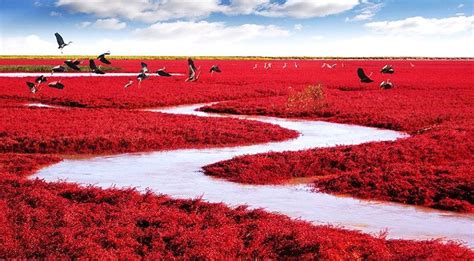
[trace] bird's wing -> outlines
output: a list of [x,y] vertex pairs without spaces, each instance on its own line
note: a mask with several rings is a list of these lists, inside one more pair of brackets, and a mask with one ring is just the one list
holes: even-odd
[[358,76],[361,80],[364,79],[368,78],[366,74],[364,72],[362,68],[358,68],[357,71]]
[[106,56],[99,56],[100,58],[99,59],[102,63],[107,64],[111,64],[111,62],[104,57]]
[[74,62],[70,61],[65,61],[64,63],[69,67],[72,69],[73,69],[77,71],[81,70],[80,69]]
[[55,35],[58,45],[61,46],[65,44],[65,43],[62,37],[59,33],[55,33]]
[[98,70],[98,69],[93,59],[90,59],[89,62],[89,66],[91,70]]
[[148,70],[147,64],[143,62],[141,62],[142,73],[143,72],[147,72]]

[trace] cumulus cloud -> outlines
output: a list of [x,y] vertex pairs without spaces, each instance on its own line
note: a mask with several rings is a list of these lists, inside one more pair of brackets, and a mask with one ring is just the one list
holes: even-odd
[[92,25],[95,27],[100,29],[113,30],[120,30],[126,27],[126,23],[124,22],[120,22],[118,19],[114,18],[110,18],[108,19],[99,19]]
[[412,17],[401,20],[389,21],[382,21],[366,23],[365,26],[366,27],[377,32],[392,34],[421,35],[449,35],[459,33],[472,31],[474,23],[474,16],[459,16],[444,18],[426,18],[418,16],[416,17]]
[[106,18],[120,17],[131,20],[136,20],[151,23],[176,19],[200,18],[205,17],[213,13],[221,13],[233,15],[242,14],[253,14],[274,17],[288,17],[303,18],[320,17],[340,13],[351,9],[359,4],[359,0],[287,0],[282,3],[278,3],[270,0],[230,0],[229,4],[224,4],[219,0],[205,0],[193,1],[171,0],[113,0],[115,1],[103,0],[86,1],[80,0],[56,0],[56,6],[65,8],[73,12],[93,14],[99,17]]
[[99,17],[107,18],[114,17],[122,17],[131,20],[137,20],[152,23],[158,21],[181,18],[189,18],[206,16],[214,12],[220,11],[219,0],[182,1],[178,0],[157,1],[153,0],[113,0],[115,1],[103,0],[86,1],[80,0],[57,0],[56,6],[66,8],[73,12],[93,14]]
[[229,14],[250,14],[255,13],[255,12],[265,8],[270,2],[270,0],[231,0],[229,6],[225,7],[224,6],[223,12]]
[[303,18],[322,17],[343,12],[349,10],[353,8],[359,4],[359,0],[320,0],[316,1],[312,0],[288,0],[283,3],[271,3],[263,10],[255,12],[260,15],[272,17],[287,17]]
[[372,2],[365,0],[366,1],[362,1],[363,6],[359,11],[358,9],[358,14],[352,18],[346,18],[346,21],[360,21],[371,20],[381,9],[384,5],[383,3],[378,3]]
[[100,29],[111,30],[119,30],[123,29],[127,26],[125,22],[119,22],[121,21],[115,18],[110,18],[108,19],[97,19],[94,23],[87,21],[82,22],[75,25],[80,29],[83,29],[88,27],[92,27]]
[[258,38],[281,37],[289,35],[289,32],[275,25],[268,25],[246,24],[235,26],[226,26],[225,23],[219,22],[212,22],[202,21],[198,22],[182,21],[176,21],[178,22],[166,23],[159,22],[143,29],[137,29],[134,33],[135,36],[143,39],[154,39],[190,42],[214,42],[218,41],[227,42],[232,42],[241,41]]
[[52,17],[60,17],[63,15],[61,13],[53,11],[52,11],[48,14]]
[[295,30],[300,31],[302,30],[303,26],[302,24],[295,24],[294,27]]

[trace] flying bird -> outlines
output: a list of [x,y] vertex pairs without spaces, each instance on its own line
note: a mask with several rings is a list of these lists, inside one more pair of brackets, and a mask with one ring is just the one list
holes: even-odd
[[65,72],[66,70],[66,68],[65,67],[61,65],[58,65],[54,67],[50,70],[52,70],[51,74],[53,74],[55,72]]
[[284,63],[283,68],[282,66],[283,69],[287,68],[287,63]]
[[110,52],[105,52],[107,53],[104,53],[98,56],[97,59],[100,59],[98,60],[105,64],[111,64],[111,62],[105,58],[106,55],[110,55]]
[[221,69],[217,66],[219,65],[213,65],[210,69],[209,71],[211,74],[215,72],[220,73],[221,73]]
[[63,48],[71,44],[73,42],[71,41],[70,41],[66,44],[62,37],[59,33],[55,33],[56,41],[57,39],[58,49],[62,50],[61,51],[61,54],[63,49]]
[[337,66],[337,64],[332,64],[332,65],[325,63],[323,63],[322,68],[328,67],[327,68],[331,69]]
[[147,73],[148,71],[148,67],[146,63],[142,62],[141,63],[141,72],[143,73]]
[[130,87],[133,83],[133,81],[132,80],[128,80],[130,81],[124,85],[124,88],[126,88]]
[[172,75],[164,70],[167,68],[164,67],[155,72],[160,76],[165,77],[171,77]]
[[390,65],[385,65],[380,71],[381,73],[388,74],[393,74],[394,72],[394,70],[392,66]]
[[64,83],[63,85],[60,81],[55,81],[48,84],[48,86],[52,88],[61,89],[65,88],[64,87]]
[[138,83],[140,87],[142,81],[148,78],[148,74],[147,76],[144,72],[141,72],[137,77]]
[[104,72],[97,67],[93,59],[90,59],[89,62],[89,66],[92,72],[93,72],[97,74],[105,74],[105,72]]
[[253,68],[253,69],[257,69],[258,65],[259,64],[255,64]]
[[37,89],[35,83],[30,82],[26,82],[27,85],[31,93],[33,93],[33,94],[37,92]]
[[73,60],[68,60],[64,61],[64,64],[68,66],[70,68],[76,71],[80,71],[80,68],[78,66],[80,63],[81,62],[77,60],[71,61]]
[[42,83],[47,81],[47,78],[43,75],[39,76],[35,79],[35,81],[38,85]]
[[357,71],[358,77],[359,77],[361,82],[364,83],[370,83],[374,81],[371,79],[365,74],[363,69],[362,68],[358,68]]
[[194,62],[191,58],[188,58],[188,66],[189,70],[188,77],[186,80],[192,82],[197,80],[199,76],[199,73],[197,68],[195,67]]
[[393,83],[388,79],[387,81],[383,81],[380,85],[380,88],[383,89],[389,89],[393,88]]

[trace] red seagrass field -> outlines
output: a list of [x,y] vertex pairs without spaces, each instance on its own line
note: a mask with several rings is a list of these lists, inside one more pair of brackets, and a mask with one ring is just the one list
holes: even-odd
[[[150,77],[138,85],[135,76],[103,77],[60,77],[44,72],[49,81],[61,80],[66,88],[59,90],[45,86],[33,95],[25,84],[36,77],[0,77],[0,258],[92,257],[157,258],[278,258],[365,259],[474,259],[474,252],[461,242],[396,240],[386,238],[384,233],[371,235],[338,227],[311,224],[274,213],[205,202],[199,199],[179,200],[152,192],[140,193],[133,189],[104,189],[64,182],[49,182],[28,178],[39,169],[69,158],[182,149],[237,146],[289,140],[298,137],[297,132],[266,123],[232,118],[202,117],[151,112],[144,109],[199,103],[213,103],[199,109],[206,112],[308,119],[365,126],[398,131],[408,134],[406,138],[392,141],[298,151],[247,155],[205,166],[202,173],[231,182],[262,185],[284,184],[304,181],[317,193],[326,193],[382,202],[393,202],[472,215],[474,210],[474,61],[467,59],[374,59],[336,59],[332,60],[292,59],[194,59],[202,71],[197,82],[186,82],[187,64],[186,59],[120,59],[111,57],[113,68],[106,73],[139,73],[141,60],[154,72],[164,66],[168,72],[183,74],[171,77]],[[20,68],[61,65],[63,58],[2,58],[0,62],[1,73],[26,71]],[[356,71],[360,66],[374,79],[373,83],[360,83]],[[380,68],[387,64],[394,66],[395,74],[380,74]],[[391,90],[379,89],[379,82],[389,80],[395,84]],[[216,63],[223,73],[209,73],[208,68]],[[30,104],[46,104],[54,107],[34,107]],[[123,88],[129,80],[135,81],[131,87]],[[333,68],[323,67],[323,63],[336,64]],[[262,68],[270,62],[271,69]]]

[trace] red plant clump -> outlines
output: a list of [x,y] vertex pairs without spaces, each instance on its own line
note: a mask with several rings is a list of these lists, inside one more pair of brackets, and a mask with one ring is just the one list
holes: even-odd
[[418,62],[414,70],[423,72],[423,78],[402,68],[393,75],[398,77],[395,89],[386,91],[370,85],[354,90],[350,87],[344,87],[344,79],[340,79],[342,85],[335,85],[329,81],[329,86],[324,82],[322,100],[308,100],[312,102],[317,102],[317,106],[292,106],[292,98],[299,95],[282,96],[263,99],[239,100],[216,104],[201,109],[205,111],[245,114],[274,115],[282,117],[305,117],[406,131],[413,135],[409,139],[392,142],[374,143],[358,146],[311,150],[300,152],[276,153],[244,157],[211,165],[205,168],[207,174],[226,178],[234,181],[248,183],[280,183],[296,177],[317,177],[314,182],[316,189],[326,192],[342,193],[364,198],[387,200],[457,211],[474,212],[474,206],[472,169],[474,154],[474,93],[472,77],[465,77],[466,70],[472,70],[472,63],[462,62],[434,61],[430,62]]
[[[48,183],[38,180],[31,181],[3,175],[4,168],[0,168],[0,222],[0,258],[77,258],[81,257],[96,258],[177,258],[275,258],[279,257],[333,259],[398,259],[427,258],[468,260],[474,258],[473,252],[454,243],[441,243],[437,241],[414,241],[386,240],[383,236],[375,237],[365,234],[324,226],[314,226],[302,221],[295,221],[283,216],[267,213],[261,210],[247,210],[244,206],[232,209],[220,204],[205,203],[199,200],[173,200],[165,196],[159,196],[151,193],[141,194],[131,189],[127,190],[110,189],[104,190],[92,187],[83,188],[67,183]],[[31,162],[36,160],[39,164],[43,164],[47,156],[33,157],[23,154],[10,159],[14,162]],[[5,164],[5,158],[0,161]]]
[[224,146],[247,144],[271,141],[283,140],[296,137],[297,133],[274,125],[251,121],[242,121],[234,119],[207,118],[192,116],[174,115],[151,112],[107,109],[52,109],[16,107],[18,108],[0,108],[0,112],[3,116],[0,120],[0,152],[39,153],[65,153],[69,154],[88,153],[117,153],[197,147]]

